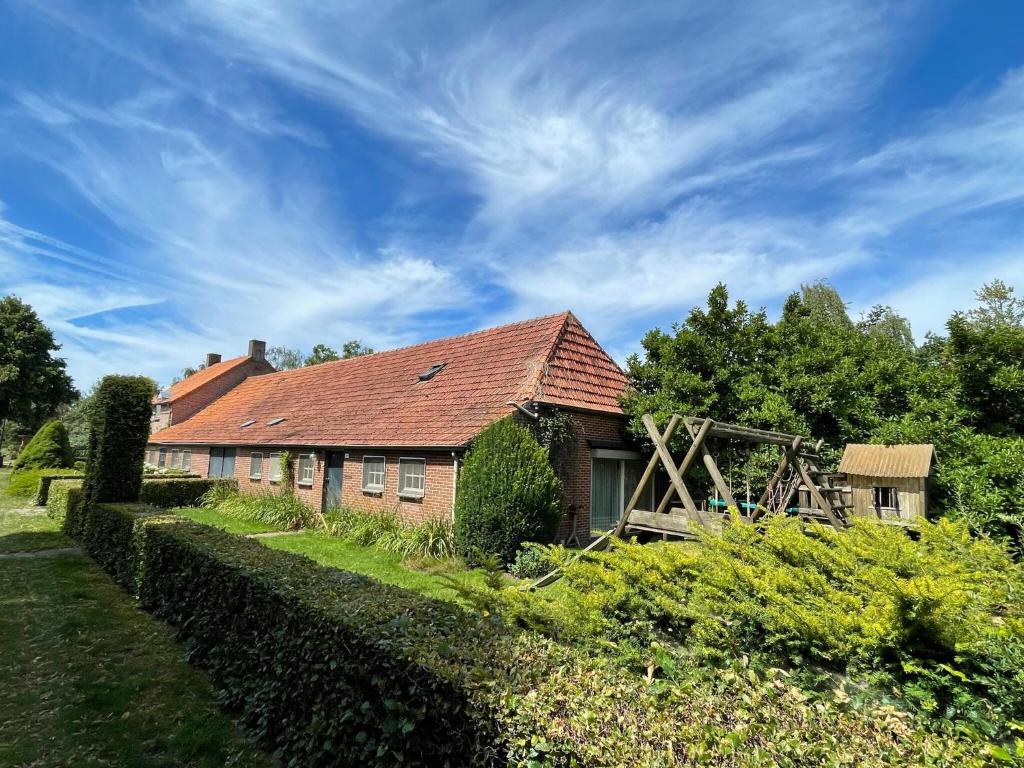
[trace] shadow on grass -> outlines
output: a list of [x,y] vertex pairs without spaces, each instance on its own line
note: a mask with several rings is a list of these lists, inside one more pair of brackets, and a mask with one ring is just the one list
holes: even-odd
[[35,552],[44,550],[61,548],[73,546],[73,542],[58,531],[21,531],[0,536],[0,554],[8,554],[22,552]]

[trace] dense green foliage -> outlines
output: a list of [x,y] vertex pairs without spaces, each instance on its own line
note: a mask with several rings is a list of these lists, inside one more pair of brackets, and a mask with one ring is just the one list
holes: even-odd
[[13,474],[5,491],[8,495],[27,498],[31,499],[32,504],[41,506],[46,504],[49,486],[54,480],[81,477],[83,473],[67,469],[43,469],[41,470],[23,470]]
[[63,480],[56,480],[50,483],[46,505],[47,515],[61,522],[66,532],[75,538],[81,509],[84,502],[84,494],[81,480],[67,479]]
[[817,681],[814,674],[837,673],[847,682],[840,697],[883,701],[893,696],[944,732],[967,725],[994,740],[1008,740],[1024,714],[1024,570],[1002,547],[988,540],[971,537],[962,522],[922,523],[916,541],[901,530],[874,521],[859,521],[846,532],[816,525],[809,536],[799,521],[776,517],[761,531],[750,525],[726,525],[722,535],[704,535],[699,546],[621,544],[565,565],[565,582],[554,598],[509,590],[482,596],[508,617],[561,639],[603,644],[611,641],[640,668],[659,663],[668,675],[681,659],[717,668],[750,657],[760,666],[786,666],[810,689],[834,690],[835,682],[826,675]]
[[554,567],[544,547],[534,544],[527,544],[517,554],[515,559],[509,567],[509,573],[516,578],[525,579],[536,579],[551,571]]
[[[662,425],[672,413],[709,416],[718,420],[814,436],[826,440],[825,458],[835,462],[847,442],[931,442],[938,453],[935,502],[939,510],[966,520],[974,532],[995,535],[1021,550],[1024,517],[1024,369],[1024,302],[1014,297],[1012,289],[996,281],[978,292],[979,308],[951,317],[948,338],[933,337],[915,349],[907,322],[888,307],[875,307],[858,322],[851,321],[837,292],[826,285],[807,286],[785,302],[780,319],[772,324],[763,310],[752,313],[742,301],[731,305],[724,285],[711,290],[706,308],[696,308],[669,333],[654,329],[643,339],[644,355],[629,358],[628,371],[634,391],[624,401],[635,434],[646,436],[639,417],[650,411]],[[737,487],[762,484],[775,463],[764,448],[748,456],[745,448],[719,446],[725,458],[721,466]],[[687,439],[679,433],[675,447],[685,446]]]
[[232,488],[237,487],[237,482],[232,479],[185,477],[180,478],[159,476],[144,479],[141,488],[139,498],[140,503],[162,508],[189,507],[199,505],[206,494],[214,487],[225,485]]
[[69,441],[67,431],[60,420],[52,420],[43,424],[17,457],[13,465],[16,472],[34,469],[53,469],[70,467],[75,459]]
[[60,349],[49,329],[44,325],[34,310],[14,295],[0,298],[0,423],[6,428],[8,421],[15,421],[34,431],[42,420],[50,417],[59,405],[74,401],[78,396],[66,371],[65,361],[52,355]]
[[132,502],[138,499],[141,486],[145,447],[150,434],[151,402],[156,392],[153,380],[144,377],[106,376],[101,382],[94,394],[94,402],[90,410],[90,441],[84,488],[87,503],[108,502]]
[[480,559],[481,554],[495,554],[504,562],[511,562],[525,541],[550,541],[556,532],[560,513],[560,484],[549,461],[547,450],[523,427],[509,417],[490,425],[475,438],[459,475],[455,507],[455,541],[460,554],[472,561]]
[[234,517],[270,525],[278,529],[299,529],[311,527],[316,523],[316,513],[297,496],[286,487],[280,491],[239,492],[235,483],[218,483],[212,485],[202,496],[200,500],[203,506],[216,509]]
[[449,558],[455,556],[454,527],[450,519],[431,519],[417,525],[404,524],[395,512],[369,512],[343,508],[325,514],[325,530],[332,535],[362,546],[374,546],[384,551],[404,557]]

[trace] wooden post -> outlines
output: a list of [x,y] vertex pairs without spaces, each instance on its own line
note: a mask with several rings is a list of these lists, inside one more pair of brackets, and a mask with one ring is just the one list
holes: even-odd
[[697,508],[678,472],[667,446],[661,442],[655,422],[649,414],[645,414],[642,418],[644,424],[655,445],[661,461],[669,475],[670,480],[687,511],[702,524],[706,524],[703,516]]
[[[789,452],[784,451],[783,455],[765,490],[762,494],[757,503],[756,507],[751,514],[752,520],[757,520],[761,515],[761,508],[766,504],[768,499],[776,486],[781,480],[786,470],[790,466]],[[803,440],[802,436],[796,436],[793,441],[790,447],[792,453],[796,455],[798,452]]]
[[[633,494],[625,506],[623,513],[614,531],[614,536],[621,536],[626,526],[629,515],[636,507],[646,485],[650,482],[659,462],[660,454],[657,449],[650,459],[638,485]],[[667,445],[673,436],[681,420],[678,415],[673,415],[663,434],[660,435],[660,441]]]
[[[698,454],[707,434],[713,423],[711,419],[706,419],[702,425],[683,460],[678,467],[677,471],[681,478],[684,478],[693,462]],[[660,503],[655,511],[657,513],[664,513],[670,504],[674,488],[670,486],[666,491]]]
[[813,500],[828,518],[833,527],[838,530],[843,528],[843,525],[835,515],[829,502],[827,502],[818,489],[817,485],[813,481],[808,472],[800,460],[795,454],[791,453],[791,460],[796,468],[804,483],[808,488]]

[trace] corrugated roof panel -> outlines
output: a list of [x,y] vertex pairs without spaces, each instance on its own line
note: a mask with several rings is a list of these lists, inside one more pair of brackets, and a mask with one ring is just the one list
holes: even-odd
[[930,472],[934,459],[934,446],[930,444],[899,444],[895,445],[849,444],[845,450],[837,471],[851,475],[898,478],[903,477],[926,477]]

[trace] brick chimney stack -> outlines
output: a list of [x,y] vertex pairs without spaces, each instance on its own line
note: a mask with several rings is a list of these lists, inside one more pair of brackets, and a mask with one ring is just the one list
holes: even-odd
[[253,339],[249,341],[249,351],[248,355],[251,359],[259,361],[265,360],[266,346],[266,341]]
[[220,353],[206,353],[205,367],[209,368],[211,366],[221,362],[222,358]]

